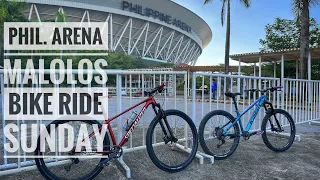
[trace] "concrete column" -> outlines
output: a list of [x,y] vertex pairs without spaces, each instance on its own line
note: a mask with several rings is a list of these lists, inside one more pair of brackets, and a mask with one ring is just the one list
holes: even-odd
[[309,51],[308,62],[308,80],[311,80],[311,54]]
[[[262,65],[262,58],[260,55],[259,60],[259,77],[261,77],[262,72],[261,73],[262,69],[261,71]],[[262,87],[262,82],[261,78],[260,78],[258,82],[259,83],[258,87],[261,91]],[[260,93],[259,93],[260,95],[262,94]]]
[[[242,75],[241,74],[241,59],[237,60],[239,61],[238,72],[238,76]],[[240,84],[240,78],[238,78],[237,81],[237,91],[240,92],[240,86],[241,82]]]
[[241,75],[241,59],[237,60],[239,61],[238,71],[238,75]]
[[284,69],[284,54],[282,54],[281,57],[281,83],[283,87],[284,85],[284,77],[285,75],[284,72],[285,74]]
[[125,90],[127,94],[127,75],[125,75]]
[[274,61],[274,78],[276,78],[276,74],[277,76],[276,71],[277,70],[276,63],[278,62]]
[[[190,69],[188,69],[187,74],[187,92],[188,90],[187,95],[190,96]],[[210,83],[211,83],[211,82],[210,81]]]
[[254,78],[256,75],[256,63],[254,63]]
[[259,60],[259,77],[261,77],[261,73],[262,63],[262,57],[260,55]]
[[285,99],[284,101],[285,93],[284,94],[285,90],[284,88],[286,88],[285,86],[285,82],[284,78],[285,76],[284,67],[284,62],[285,64],[284,59],[284,54],[282,54],[281,57],[281,86],[283,87],[283,91],[281,93],[281,105],[283,109],[285,108],[284,105]]
[[299,79],[299,60],[296,60],[296,79]]
[[[308,82],[308,95],[309,93],[308,97],[309,107],[312,102],[312,87],[311,82]],[[308,61],[308,80],[311,80],[311,57],[312,59],[311,55],[311,52],[309,52]],[[309,112],[308,114],[308,119],[310,119]]]

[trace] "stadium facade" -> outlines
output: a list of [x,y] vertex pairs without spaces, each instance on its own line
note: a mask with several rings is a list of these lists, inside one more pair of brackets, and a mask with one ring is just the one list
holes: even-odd
[[28,8],[25,13],[29,20],[42,22],[54,20],[58,11],[64,12],[67,22],[104,22],[108,23],[109,31],[109,51],[123,52],[141,57],[145,59],[183,64],[194,65],[201,54],[203,49],[208,45],[212,38],[212,33],[210,28],[206,22],[194,13],[187,9],[169,0],[70,0],[25,0],[28,4]]

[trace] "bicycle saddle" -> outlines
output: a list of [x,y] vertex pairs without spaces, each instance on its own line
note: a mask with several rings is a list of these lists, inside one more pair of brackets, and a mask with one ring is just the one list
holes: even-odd
[[241,93],[234,93],[228,92],[224,94],[228,97],[234,98],[238,95],[241,95]]

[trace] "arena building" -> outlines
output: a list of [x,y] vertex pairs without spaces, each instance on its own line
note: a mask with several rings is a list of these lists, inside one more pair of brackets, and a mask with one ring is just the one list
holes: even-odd
[[212,33],[210,28],[207,23],[193,12],[169,0],[70,0],[25,0],[28,4],[28,8],[25,13],[29,20],[42,22],[54,20],[58,11],[63,12],[67,22],[104,22],[108,23],[109,31],[109,42],[108,46],[109,51],[124,52],[128,54],[139,56],[147,60],[152,60],[164,62],[170,62],[178,64],[185,64],[194,65],[201,54],[203,49],[208,45],[212,38]]

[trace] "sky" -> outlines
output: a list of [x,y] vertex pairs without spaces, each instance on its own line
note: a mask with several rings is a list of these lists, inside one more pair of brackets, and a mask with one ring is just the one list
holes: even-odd
[[[265,31],[264,29],[267,24],[273,23],[276,17],[287,19],[293,19],[294,17],[291,8],[291,0],[251,0],[251,7],[248,9],[243,6],[238,0],[231,0],[231,31],[230,54],[257,52],[261,46],[258,39],[264,39],[265,35]],[[203,5],[203,0],[173,0],[177,3],[189,9],[198,15],[208,23],[212,31],[212,39],[210,43],[203,51],[196,64],[197,65],[216,65],[224,63],[225,34],[226,34],[225,26],[222,28],[221,21],[221,10],[222,4],[221,0],[212,0],[212,2],[206,5]],[[320,24],[320,4],[311,8],[310,9],[310,16],[316,19],[318,24]],[[237,61],[230,60],[230,65],[238,65]]]

